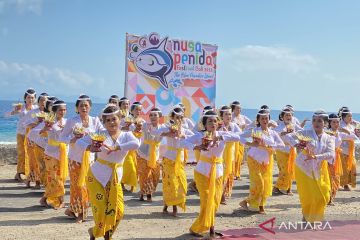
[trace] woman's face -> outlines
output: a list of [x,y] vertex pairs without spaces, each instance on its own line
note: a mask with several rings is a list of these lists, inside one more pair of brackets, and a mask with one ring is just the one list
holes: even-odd
[[348,113],[344,119],[344,121],[347,125],[348,124],[352,122],[352,114],[350,113]]
[[234,114],[237,115],[241,113],[241,107],[239,106],[235,106],[234,110]]
[[117,132],[120,127],[120,119],[118,115],[114,114],[112,115],[105,116],[104,126],[107,131],[110,132]]
[[222,118],[225,124],[227,124],[231,121],[232,117],[232,113],[229,111],[225,111],[222,116]]
[[109,102],[110,104],[114,104],[114,105],[118,106],[119,104],[118,100],[114,99],[110,99]]
[[66,106],[59,106],[57,109],[56,114],[57,118],[63,118],[66,114],[66,110],[67,112]]
[[151,124],[156,125],[159,123],[159,117],[160,119],[159,114],[160,113],[151,112],[149,115],[149,117]]
[[45,106],[47,99],[47,97],[41,97],[39,101],[39,109],[42,111],[44,111]]
[[25,99],[26,104],[29,105],[33,105],[35,102],[35,96],[33,95],[27,95]]
[[91,109],[90,103],[87,101],[81,101],[78,106],[77,109],[80,115],[84,116],[89,114]]
[[292,123],[292,116],[293,118],[292,113],[287,112],[287,113],[284,114],[283,119],[285,124],[289,124]]
[[335,131],[339,129],[340,123],[340,121],[338,120],[331,120],[330,122],[330,126],[332,130],[336,130]]
[[325,123],[323,117],[319,116],[314,116],[312,120],[312,124],[315,131],[319,132],[323,131],[324,127],[325,127]]
[[172,119],[178,122],[182,122],[183,118],[183,115],[176,115],[176,113]]
[[120,109],[123,110],[128,111],[129,109],[130,104],[129,101],[122,101],[120,105]]
[[205,125],[206,130],[211,132],[216,131],[216,130],[218,127],[218,122],[217,118],[213,117],[209,117],[208,119],[207,117],[206,125],[206,127]]
[[266,128],[268,127],[269,119],[269,115],[260,115],[259,120],[260,125],[262,128]]
[[141,106],[135,106],[135,107],[132,112],[132,114],[133,114],[135,118],[140,116],[142,108]]

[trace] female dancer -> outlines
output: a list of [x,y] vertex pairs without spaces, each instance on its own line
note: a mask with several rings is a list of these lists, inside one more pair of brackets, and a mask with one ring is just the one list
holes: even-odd
[[[269,122],[270,120],[269,111],[263,109],[258,112],[256,119],[257,123],[257,127],[252,130],[245,131],[241,136],[241,143],[250,147],[247,160],[250,178],[250,192],[248,198],[240,202],[241,207],[246,210],[252,210],[259,211],[260,214],[265,214],[265,210],[264,207],[266,203],[266,199],[272,194],[272,178],[273,156],[275,150],[285,146],[285,145],[279,135],[273,130],[269,128]],[[247,139],[252,137],[253,141],[249,143]]]
[[103,127],[98,118],[90,116],[92,102],[88,95],[80,95],[75,104],[76,112],[78,115],[68,120],[60,136],[60,141],[66,144],[69,144],[69,161],[70,185],[70,202],[69,206],[65,211],[66,215],[76,219],[77,224],[84,221],[87,215],[87,211],[89,204],[88,192],[86,186],[85,178],[89,168],[94,159],[94,154],[84,151],[81,149],[76,147],[75,143],[83,136],[100,131]]
[[[277,150],[276,153],[276,159],[279,171],[279,175],[276,184],[273,189],[273,194],[282,194],[293,195],[291,191],[291,187],[292,183],[295,178],[295,170],[296,148],[292,147],[287,143],[286,146]],[[296,124],[293,123],[293,114],[292,110],[288,108],[283,108],[279,116],[279,121],[278,126],[274,129],[280,136],[285,143],[284,136],[290,133],[296,132],[302,130],[302,128]]]
[[[44,127],[40,130],[39,135],[47,134],[48,138],[48,142],[45,148],[44,158],[47,174],[47,181],[44,194],[40,201],[41,206],[47,206],[49,205],[55,209],[58,209],[64,207],[64,199],[65,191],[64,184],[68,173],[67,162],[67,145],[59,141],[59,137],[66,123],[66,119],[64,117],[66,113],[66,103],[60,100],[56,100],[51,107],[52,112],[49,115],[48,119],[45,119],[44,123],[40,124]],[[49,104],[47,102],[47,108],[49,108]]]
[[156,190],[157,185],[159,181],[160,175],[159,152],[160,145],[162,137],[152,135],[151,132],[161,127],[159,121],[162,116],[161,110],[157,108],[153,108],[149,114],[150,123],[145,123],[142,128],[143,135],[140,148],[138,150],[137,160],[138,168],[137,167],[138,172],[140,188],[140,201],[144,201],[144,197],[146,194],[147,201],[152,202],[152,195]]
[[[89,229],[90,240],[103,236],[106,240],[111,239],[119,223],[123,216],[124,210],[124,205],[123,194],[120,182],[122,175],[122,168],[125,157],[129,150],[134,150],[138,148],[140,144],[137,138],[130,132],[124,132],[120,130],[120,119],[119,108],[116,106],[108,106],[103,110],[102,115],[105,130],[98,132],[97,136],[93,135],[87,135],[76,142],[76,146],[83,151],[97,152],[97,160],[90,168],[88,173],[86,182],[89,193],[89,197],[91,204],[95,225]],[[103,143],[96,142],[97,139]]]
[[[202,119],[203,124],[205,127],[205,131],[200,132],[182,141],[182,144],[189,149],[197,149],[201,151],[200,158],[195,170],[195,180],[200,196],[200,212],[198,217],[192,225],[190,229],[191,234],[197,237],[202,237],[202,233],[210,230],[210,236],[214,237],[216,234],[214,227],[215,223],[215,215],[220,203],[221,197],[223,194],[223,154],[226,142],[232,142],[239,141],[240,139],[239,135],[229,132],[218,131],[218,115],[213,111],[207,111]],[[206,144],[205,141],[209,141]]]

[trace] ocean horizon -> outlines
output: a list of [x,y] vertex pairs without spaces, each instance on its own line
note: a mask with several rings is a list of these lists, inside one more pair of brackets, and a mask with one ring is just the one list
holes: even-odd
[[[13,110],[12,104],[19,101],[13,100],[15,101],[7,100],[0,100],[0,144],[12,144],[16,143],[16,127],[18,116],[6,116],[6,112],[7,113]],[[295,116],[301,121],[306,118],[310,119],[314,111],[295,111]],[[90,115],[94,116],[98,116],[100,112],[104,107],[106,103],[93,103],[92,109]],[[257,109],[247,109],[242,109],[242,114],[248,117],[252,120],[254,120],[258,111]],[[66,118],[70,118],[76,116],[75,110],[75,103],[68,102],[68,110]],[[278,115],[279,117],[280,110],[276,110],[272,109],[271,112],[271,119],[278,120]],[[360,120],[360,113],[353,113],[353,118],[356,120]]]

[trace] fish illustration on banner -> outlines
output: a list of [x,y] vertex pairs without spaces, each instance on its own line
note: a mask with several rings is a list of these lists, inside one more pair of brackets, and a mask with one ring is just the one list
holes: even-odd
[[131,101],[140,101],[143,105],[143,114],[147,114],[154,106],[161,108],[166,115],[173,106],[181,102],[186,106],[186,115],[195,121],[199,121],[201,109],[207,105],[215,106],[216,86],[216,68],[217,46],[203,43],[195,41],[172,39],[167,36],[162,38],[158,33],[149,33],[151,34],[140,36],[127,34],[126,39],[126,71],[125,94]]
[[147,76],[158,80],[159,82],[165,89],[169,89],[168,83],[166,77],[171,71],[173,66],[173,60],[171,55],[166,49],[167,37],[160,42],[157,34],[155,33],[149,35],[148,41],[150,46],[148,47],[146,42],[147,40],[143,38],[139,40],[140,47],[136,43],[132,47],[132,52],[129,53],[129,58],[133,59],[136,67],[140,72]]

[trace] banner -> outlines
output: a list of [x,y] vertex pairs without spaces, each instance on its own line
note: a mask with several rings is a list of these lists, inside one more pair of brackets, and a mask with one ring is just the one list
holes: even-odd
[[125,96],[129,98],[131,102],[138,101],[143,104],[143,114],[147,114],[154,107],[159,107],[166,116],[173,106],[181,102],[186,106],[186,116],[197,122],[200,118],[203,107],[207,105],[215,106],[216,82],[216,68],[217,46],[193,41],[172,39],[165,37],[161,38],[158,33],[152,33],[144,36],[139,36],[128,34],[126,36],[126,55],[125,88]]

